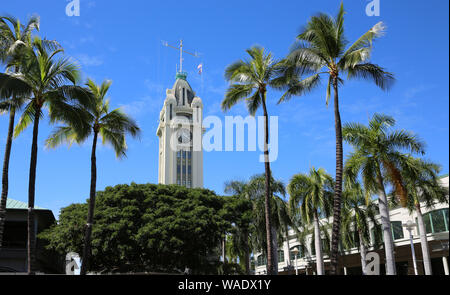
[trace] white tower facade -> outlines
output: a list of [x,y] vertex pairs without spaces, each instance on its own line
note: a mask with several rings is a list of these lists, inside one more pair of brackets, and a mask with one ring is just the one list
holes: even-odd
[[162,109],[160,113],[160,120],[157,132],[159,139],[159,177],[158,182],[162,184],[175,184],[191,188],[203,188],[203,159],[202,142],[203,128],[202,124],[203,112],[203,107],[202,100],[196,96],[186,79],[188,74],[179,71],[176,76],[176,81],[172,88],[166,90],[166,98]]

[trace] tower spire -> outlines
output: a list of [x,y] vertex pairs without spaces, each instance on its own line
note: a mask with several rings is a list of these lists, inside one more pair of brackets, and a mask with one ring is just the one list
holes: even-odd
[[192,53],[187,51],[183,49],[183,41],[181,38],[179,45],[180,46],[173,46],[167,43],[169,42],[165,41],[161,41],[164,46],[169,47],[174,49],[179,50],[180,54],[180,68],[178,72],[177,70],[177,75],[178,77],[178,73],[183,74],[185,77],[187,74],[183,72],[183,53],[189,54],[193,56],[198,58],[199,56],[200,55],[196,52]]

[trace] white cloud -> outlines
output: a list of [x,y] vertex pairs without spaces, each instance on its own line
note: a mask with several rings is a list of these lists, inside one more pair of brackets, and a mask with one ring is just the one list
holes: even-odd
[[103,64],[104,62],[102,58],[98,56],[90,56],[86,54],[81,54],[76,57],[76,58],[81,64],[88,67],[91,66],[99,66]]
[[420,84],[420,85],[413,87],[410,88],[405,91],[405,97],[409,99],[413,98],[418,94],[420,93],[431,89],[435,87],[432,85],[428,85]]

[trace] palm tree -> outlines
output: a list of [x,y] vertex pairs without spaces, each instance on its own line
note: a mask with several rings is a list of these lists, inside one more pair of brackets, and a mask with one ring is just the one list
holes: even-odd
[[101,136],[103,144],[108,143],[113,147],[118,158],[125,157],[127,148],[125,136],[129,134],[134,137],[138,136],[140,132],[139,128],[132,118],[128,116],[119,109],[110,110],[109,100],[106,96],[112,82],[107,80],[100,85],[96,85],[92,80],[88,80],[87,85],[92,94],[92,99],[88,102],[79,107],[78,112],[82,114],[83,121],[72,125],[72,121],[68,121],[66,126],[57,127],[55,131],[49,137],[46,142],[47,147],[53,148],[65,142],[71,144],[75,142],[79,144],[83,143],[92,135],[93,139],[91,157],[91,175],[90,194],[88,214],[84,243],[83,257],[81,271],[84,276],[89,268],[89,264],[91,252],[91,238],[95,203],[97,175],[96,158],[96,151],[98,136]]
[[[271,241],[273,261],[275,268],[273,274],[278,274],[278,248],[281,243],[280,242],[287,238],[289,228],[294,226],[294,222],[289,213],[287,201],[285,201],[286,191],[284,184],[280,181],[278,181],[271,177],[270,186],[272,190],[272,197],[270,201],[271,214],[270,212],[272,241]],[[248,191],[254,204],[254,210],[255,214],[254,221],[254,229],[253,233],[254,239],[253,248],[268,253],[267,244],[264,239],[266,230],[265,229],[265,175],[254,175],[251,179],[248,185]]]
[[268,252],[268,274],[272,274],[276,272],[276,266],[273,262],[272,247],[271,243],[272,239],[270,212],[271,212],[270,205],[271,192],[270,181],[271,177],[270,164],[268,145],[269,134],[268,123],[268,114],[266,102],[266,97],[267,87],[271,86],[282,63],[273,59],[272,54],[266,52],[263,48],[257,47],[253,47],[245,51],[251,56],[249,60],[240,60],[228,66],[225,71],[225,77],[231,84],[226,93],[222,105],[222,110],[228,110],[240,101],[246,100],[248,111],[253,116],[262,105],[265,122],[264,160],[265,164],[265,206],[266,240]]
[[[26,26],[21,25],[20,20],[10,16],[0,16],[0,62],[5,63],[12,57],[14,52],[18,47],[31,45],[31,34],[34,29],[39,30],[39,18],[35,16],[30,18]],[[2,188],[0,204],[0,248],[2,247],[4,227],[6,212],[6,204],[8,195],[9,165],[10,157],[11,153],[16,110],[19,110],[25,101],[20,97],[10,96],[5,93],[5,96],[0,93],[0,111],[2,112],[9,113],[9,123],[4,157],[2,175]],[[19,68],[15,67],[14,72],[17,73]]]
[[[250,256],[251,252],[250,245],[250,229],[253,218],[251,209],[253,205],[249,200],[247,192],[247,183],[243,181],[229,181],[225,183],[224,192],[235,196],[236,197],[235,214],[235,225],[232,230],[231,235],[231,239],[229,245],[231,246],[228,251],[232,257],[239,257],[239,262],[244,265],[245,274],[250,276]],[[250,208],[246,207],[250,205]]]
[[[432,209],[436,201],[444,203],[448,203],[448,189],[441,185],[439,178],[439,174],[441,169],[439,165],[419,158],[415,158],[409,155],[405,155],[403,161],[401,162],[402,166],[401,172],[403,180],[407,189],[408,196],[406,202],[403,203],[403,206],[408,208],[411,213],[416,212],[420,237],[423,260],[426,275],[432,275],[432,269],[426,229],[422,213],[421,202],[425,202],[425,208]],[[393,194],[392,199],[395,206],[399,200]]]
[[408,194],[399,169],[403,156],[402,152],[405,151],[413,153],[424,153],[424,145],[416,136],[409,132],[402,130],[398,130],[390,132],[389,128],[395,125],[395,121],[392,117],[379,114],[375,114],[371,119],[368,126],[358,123],[349,123],[344,125],[343,132],[343,137],[349,144],[353,146],[354,150],[349,156],[346,163],[345,174],[351,182],[355,182],[359,174],[361,173],[364,187],[369,193],[378,193],[378,198],[386,257],[387,275],[396,275],[393,239],[391,229],[388,201],[386,196],[385,183],[387,181],[391,183],[394,189],[396,196],[400,197],[401,202],[406,202]]
[[[265,175],[254,175],[248,182],[238,181],[230,181],[225,184],[225,192],[240,196],[252,202],[252,216],[247,216],[250,227],[241,233],[243,236],[239,235],[231,238],[242,241],[239,243],[233,242],[233,245],[242,249],[252,249],[258,251],[262,250],[267,255],[267,249],[265,223]],[[287,203],[283,198],[287,194],[283,183],[272,178],[271,179],[272,196],[271,201],[271,217],[272,249],[275,265],[278,265],[277,258],[279,242],[287,238],[288,233],[288,229],[294,225],[294,221],[289,214]],[[251,240],[252,247],[248,247],[247,241]],[[245,257],[249,257],[250,253],[246,253]],[[278,267],[275,272],[277,274]]]
[[374,202],[369,198],[366,197],[366,195],[359,182],[351,182],[347,181],[344,188],[343,195],[342,222],[342,243],[345,248],[352,248],[359,243],[362,272],[365,276],[367,247],[371,244],[370,230],[371,224],[375,230],[378,230],[378,223],[376,219],[378,208]]
[[293,176],[288,186],[288,191],[290,196],[289,205],[291,212],[299,214],[305,224],[313,224],[314,230],[314,237],[316,258],[317,270],[317,275],[325,275],[324,267],[322,242],[319,219],[322,216],[328,217],[330,215],[334,181],[332,177],[322,168],[316,169],[311,167],[309,174],[298,174]]
[[[328,75],[328,82],[326,94],[326,101],[327,107],[331,94],[331,88],[333,88],[334,96],[335,129],[336,137],[336,182],[334,191],[333,220],[331,260],[331,273],[336,274],[338,262],[338,255],[341,201],[343,166],[343,153],[341,119],[339,105],[339,86],[343,84],[343,75],[346,74],[348,79],[361,78],[372,81],[383,90],[387,90],[394,80],[393,75],[377,65],[369,62],[373,40],[383,35],[385,27],[382,22],[379,22],[350,46],[346,48],[348,43],[344,35],[344,18],[345,12],[342,2],[339,12],[335,18],[322,13],[311,18],[297,37],[298,41],[287,58],[289,66],[285,73],[285,80],[290,82],[282,88],[287,88],[286,92],[281,98],[279,103],[287,100],[293,95],[301,95],[311,90],[320,83],[322,74]],[[300,81],[298,75],[308,73],[312,75]]]
[[33,122],[33,130],[29,176],[28,201],[28,234],[27,241],[28,273],[33,275],[35,260],[35,227],[34,214],[35,192],[36,172],[37,164],[39,123],[44,114],[43,110],[48,109],[51,123],[61,120],[79,122],[80,114],[76,111],[75,104],[79,102],[85,102],[90,98],[84,88],[76,85],[79,78],[78,66],[66,58],[58,58],[58,54],[64,51],[60,49],[54,49],[54,42],[46,42],[36,36],[32,43],[32,47],[23,47],[17,54],[26,56],[21,60],[13,59],[13,63],[7,66],[17,66],[22,70],[18,73],[0,73],[0,91],[9,92],[18,97],[26,97],[26,105],[17,125],[14,131],[15,138]]

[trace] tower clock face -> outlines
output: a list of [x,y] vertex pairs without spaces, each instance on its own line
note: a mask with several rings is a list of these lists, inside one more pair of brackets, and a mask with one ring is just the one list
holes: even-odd
[[178,131],[178,142],[181,144],[189,144],[191,142],[192,138],[192,134],[190,130],[186,129],[183,128]]

